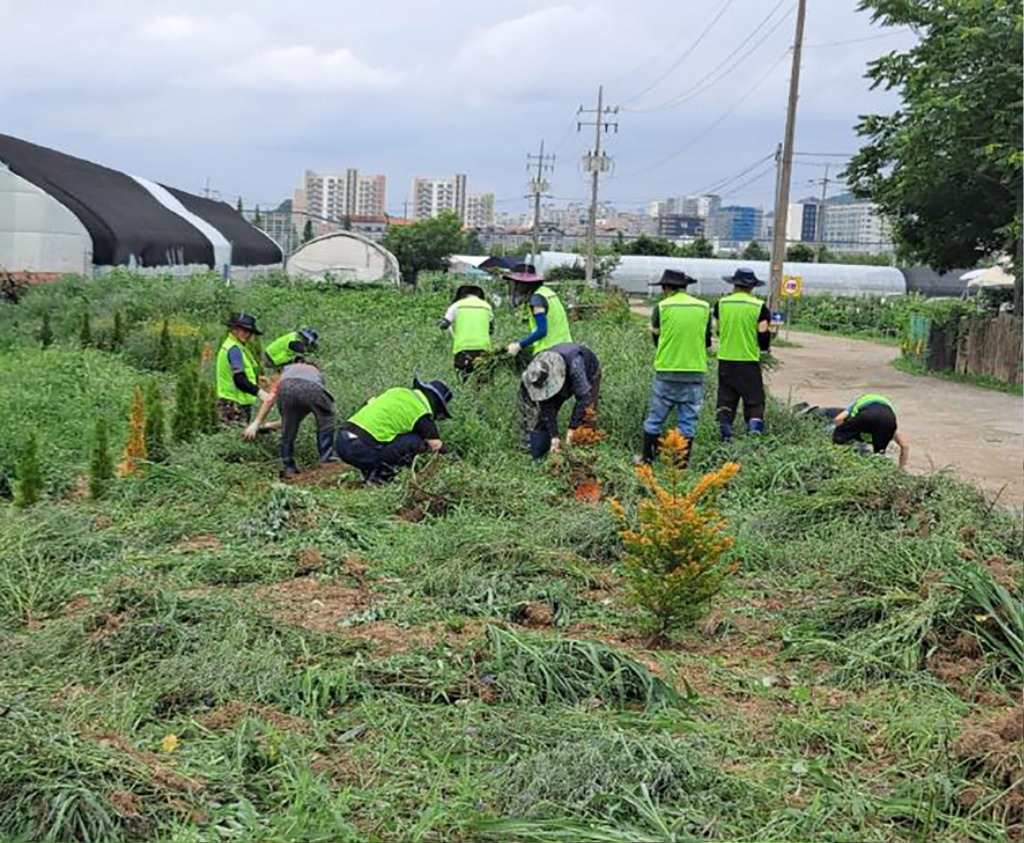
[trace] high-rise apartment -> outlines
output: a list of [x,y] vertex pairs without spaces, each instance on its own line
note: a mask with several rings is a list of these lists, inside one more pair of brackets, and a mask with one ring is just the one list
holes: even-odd
[[476,229],[489,227],[494,225],[495,214],[494,207],[494,193],[468,194],[466,198],[466,210],[462,221],[466,227]]
[[342,173],[323,173],[307,170],[304,177],[305,210],[314,215],[328,219],[340,221],[352,216],[383,216],[386,208],[386,179],[383,174],[361,175],[356,168],[350,168]]
[[452,179],[439,180],[421,177],[417,177],[413,181],[410,199],[410,218],[418,220],[435,217],[446,211],[454,212],[461,220],[465,221],[467,211],[466,174],[455,174]]
[[856,198],[849,193],[828,199],[824,221],[824,240],[830,251],[839,252],[889,253],[894,251],[891,230],[888,223],[878,212],[878,208],[874,203]]

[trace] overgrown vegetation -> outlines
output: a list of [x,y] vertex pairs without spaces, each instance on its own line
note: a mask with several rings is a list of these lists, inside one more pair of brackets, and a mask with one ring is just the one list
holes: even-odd
[[[236,431],[197,431],[189,441],[164,441],[165,460],[135,454],[137,470],[109,481],[100,499],[81,499],[96,418],[104,417],[113,455],[146,437],[153,401],[170,400],[179,366],[221,338],[225,314],[244,309],[272,330],[307,323],[321,331],[321,359],[342,418],[388,386],[451,374],[450,341],[433,326],[452,292],[337,291],[272,284],[230,289],[217,277],[155,279],[117,273],[32,287],[19,304],[0,304],[0,414],[0,492],[0,838],[14,840],[755,840],[1004,841],[1021,834],[1019,696],[1021,673],[1021,522],[952,478],[902,476],[891,463],[834,448],[814,423],[771,405],[765,437],[716,445],[713,407],[706,406],[685,488],[732,461],[741,467],[715,501],[733,542],[726,561],[738,563],[701,622],[658,649],[638,637],[619,525],[606,501],[577,500],[569,460],[534,464],[517,447],[515,366],[495,363],[485,384],[459,385],[443,434],[452,454],[424,458],[389,486],[371,489],[334,467],[309,472],[295,485],[280,484],[274,436],[245,444]],[[605,369],[598,420],[605,434],[586,468],[631,513],[648,497],[630,466],[647,400],[652,350],[644,326],[590,292],[599,307],[572,331],[598,353]],[[10,501],[30,426],[39,443],[40,500],[24,511]],[[98,334],[123,313],[124,349],[78,348],[85,305]],[[521,333],[519,315],[500,308],[496,342]],[[299,463],[316,462],[309,421],[299,441]],[[174,364],[157,367],[164,320]],[[51,313],[52,347],[39,348],[39,325]]]

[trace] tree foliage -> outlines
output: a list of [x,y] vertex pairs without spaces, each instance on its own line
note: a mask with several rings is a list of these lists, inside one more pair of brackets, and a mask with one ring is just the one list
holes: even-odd
[[144,398],[144,439],[149,460],[153,462],[163,462],[167,459],[166,426],[163,398],[156,379],[152,379],[147,385]]
[[896,241],[903,255],[924,261],[938,271],[975,264],[984,255],[1008,250],[1017,265],[1016,310],[1020,311],[1022,187],[1022,59],[1022,18],[1019,0],[862,0],[861,9],[871,10],[873,19],[885,26],[911,26],[921,40],[908,51],[890,53],[870,63],[867,74],[874,86],[898,91],[903,103],[892,115],[864,115],[856,130],[867,142],[843,173],[855,195],[875,201],[892,225]]
[[13,486],[14,500],[19,507],[29,507],[40,499],[43,489],[42,475],[39,461],[37,437],[34,430],[29,430],[21,456],[17,464],[15,478]]
[[807,244],[803,243],[796,243],[789,246],[786,251],[786,261],[790,262],[807,263],[814,262],[815,258],[815,252],[813,248]]
[[88,488],[90,498],[99,499],[103,496],[114,474],[114,468],[110,450],[109,438],[106,419],[102,415],[98,415],[95,420],[89,458]]
[[453,254],[464,253],[466,240],[459,217],[452,212],[444,212],[435,218],[427,219],[403,226],[390,226],[380,243],[397,257],[404,279],[411,284],[420,271],[442,271],[448,268],[448,258]]
[[302,235],[301,242],[306,243],[315,238],[312,221],[308,218],[304,225]]
[[745,260],[758,261],[766,261],[770,259],[770,254],[768,250],[756,240],[752,240],[741,252],[740,257]]

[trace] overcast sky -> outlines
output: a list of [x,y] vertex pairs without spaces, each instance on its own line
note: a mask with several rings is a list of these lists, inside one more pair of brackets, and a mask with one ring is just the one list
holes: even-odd
[[[306,168],[335,171],[351,167],[387,174],[389,211],[400,214],[412,177],[468,173],[470,192],[495,192],[499,211],[525,210],[526,157],[543,139],[558,158],[549,184],[558,201],[589,196],[578,159],[593,143],[593,129],[576,134],[577,106],[593,107],[599,83],[605,85],[607,105],[620,105],[619,132],[606,138],[616,168],[601,193],[624,209],[645,205],[651,198],[707,190],[769,155],[782,138],[796,0],[586,0],[546,3],[533,0],[473,0],[342,2],[322,0],[89,0],[0,0],[0,131],[184,189],[200,192],[207,183],[227,199],[269,207],[290,196]],[[858,147],[853,127],[859,113],[893,110],[893,95],[871,90],[863,76],[867,60],[914,42],[911,34],[875,28],[852,0],[809,0],[796,143],[797,151],[848,154]],[[764,163],[722,189],[726,203],[770,204],[773,185],[772,167]],[[802,158],[794,172],[793,197],[816,192],[826,158]]]

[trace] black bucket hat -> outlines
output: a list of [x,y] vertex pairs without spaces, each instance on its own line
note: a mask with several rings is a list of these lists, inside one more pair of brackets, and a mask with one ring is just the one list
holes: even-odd
[[723,276],[723,280],[734,285],[749,288],[764,286],[764,281],[757,278],[753,270],[746,268],[737,268],[732,276]]
[[456,289],[453,299],[453,303],[471,295],[483,299],[487,296],[484,291],[479,285],[461,285]]
[[257,328],[256,319],[254,316],[244,313],[234,313],[228,319],[226,323],[226,327],[239,327],[249,331],[256,335],[262,335],[263,332]]
[[446,383],[440,380],[432,380],[427,382],[423,382],[414,377],[413,388],[426,392],[433,396],[437,402],[435,406],[435,413],[439,418],[450,419],[451,415],[448,409],[448,405],[454,395]]
[[658,286],[665,287],[684,288],[691,284],[696,284],[698,280],[679,270],[665,269],[660,279],[656,282],[652,282],[647,286]]

